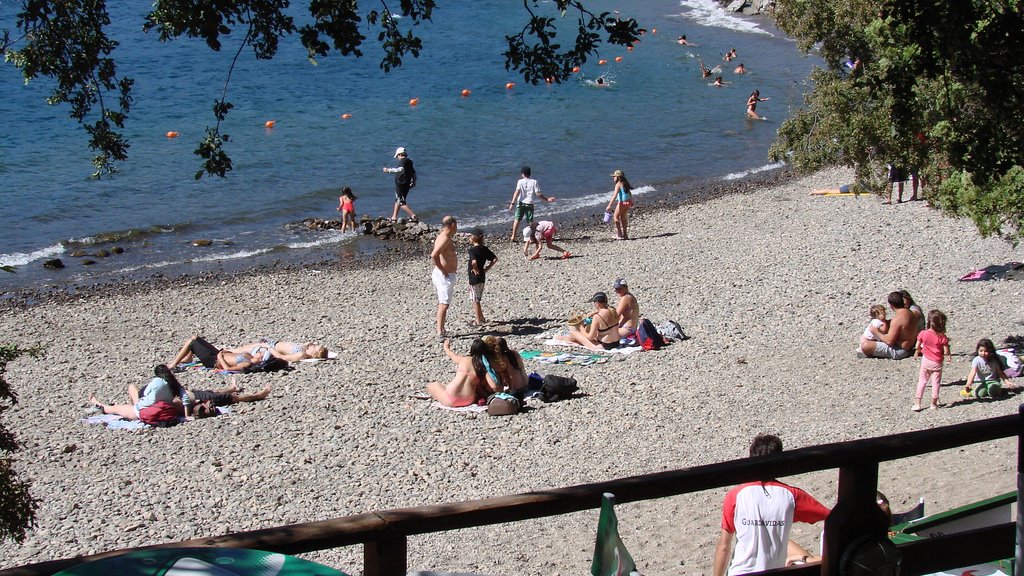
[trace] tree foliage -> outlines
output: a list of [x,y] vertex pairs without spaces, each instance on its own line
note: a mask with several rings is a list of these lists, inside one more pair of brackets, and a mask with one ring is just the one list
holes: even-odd
[[786,159],[803,172],[836,163],[856,167],[859,178],[880,187],[884,163],[917,168],[930,187],[930,200],[949,213],[971,217],[983,235],[1000,234],[1015,244],[1022,239],[1024,208],[1021,168],[1024,164],[1024,120],[1019,112],[1024,104],[1024,73],[1018,47],[1024,44],[1024,17],[1020,0],[891,0],[881,3],[865,0],[778,0],[776,18],[779,25],[805,51],[818,48],[828,67],[812,73],[813,89],[805,96],[805,106],[784,122],[770,154],[774,159]]
[[[28,483],[18,479],[12,467],[11,453],[17,450],[19,446],[13,434],[6,429],[0,421],[0,540],[11,539],[21,543],[25,538],[26,531],[35,525],[35,513],[39,502],[31,496]],[[5,379],[7,364],[23,355],[38,357],[43,351],[38,347],[23,349],[15,345],[1,345],[0,350],[0,416],[12,405],[17,402],[17,397]]]
[[[184,36],[202,39],[212,51],[219,51],[241,32],[221,93],[213,105],[214,127],[209,127],[194,153],[204,161],[196,179],[206,174],[224,177],[233,167],[224,145],[231,139],[220,127],[233,105],[226,100],[231,74],[238,59],[248,48],[257,59],[271,59],[276,55],[280,42],[296,33],[312,64],[335,51],[342,56],[362,57],[363,32],[376,32],[376,40],[385,51],[379,66],[386,72],[401,66],[407,56],[418,57],[423,45],[414,28],[432,19],[435,0],[400,0],[392,7],[384,0],[359,4],[358,0],[307,0],[311,23],[298,27],[288,12],[290,0],[155,0],[142,28],[155,32],[162,43]],[[70,105],[72,118],[82,123],[90,138],[88,145],[99,153],[93,159],[97,177],[116,172],[116,163],[126,159],[129,145],[120,132],[130,111],[133,80],[119,77],[112,55],[118,44],[104,33],[110,21],[104,0],[22,0],[15,38],[5,29],[0,44],[3,57],[21,70],[27,82],[43,75],[54,79],[57,85],[47,102]],[[582,0],[521,0],[528,20],[519,32],[507,36],[506,69],[520,72],[528,83],[564,81],[604,44],[633,45],[643,31],[635,20],[587,10]],[[575,20],[576,35],[571,46],[564,47],[557,42],[560,21]],[[98,117],[90,124],[86,118]]]

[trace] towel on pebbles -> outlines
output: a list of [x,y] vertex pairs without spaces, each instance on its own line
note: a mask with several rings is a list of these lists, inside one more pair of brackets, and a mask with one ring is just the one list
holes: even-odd
[[[116,430],[140,430],[153,427],[138,420],[126,420],[115,414],[95,414],[82,419],[81,422],[88,424],[105,424],[107,429]],[[221,416],[228,415],[231,411],[229,407],[216,407]],[[179,418],[179,424],[186,422],[185,418]]]
[[457,407],[451,407],[445,406],[436,401],[431,404],[432,407],[439,409],[464,413],[477,413],[486,412],[488,406],[484,405],[472,404],[467,406]]
[[[605,353],[614,354],[619,354],[628,355],[633,353],[642,351],[644,349],[639,346],[624,347],[620,346],[620,347],[607,350],[604,350]],[[586,348],[580,345],[556,339],[550,339],[543,342],[544,345],[553,346],[564,346],[569,347]]]
[[584,366],[588,365],[606,363],[608,362],[608,358],[599,354],[584,354],[564,353],[546,352],[538,350],[522,350],[518,352],[524,360],[533,360],[541,363],[550,364],[560,364]]

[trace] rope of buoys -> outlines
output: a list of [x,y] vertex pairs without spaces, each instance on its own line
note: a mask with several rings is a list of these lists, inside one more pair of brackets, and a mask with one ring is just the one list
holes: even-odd
[[341,115],[341,119],[347,119],[345,120],[352,118],[352,114],[350,113],[345,113]]
[[276,124],[276,120],[269,120],[265,122],[265,127],[268,128],[274,128]]
[[419,101],[418,98],[413,98],[409,100],[409,105],[412,106],[417,106]]
[[166,133],[166,137],[170,139],[175,138],[179,136],[179,133],[175,131],[169,131]]
[[461,92],[461,96],[463,97],[467,97],[470,96],[471,92],[469,89],[463,89]]

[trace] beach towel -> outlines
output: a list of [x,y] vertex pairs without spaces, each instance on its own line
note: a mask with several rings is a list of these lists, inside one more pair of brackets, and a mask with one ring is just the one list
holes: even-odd
[[[621,354],[626,355],[641,351],[644,349],[640,346],[620,346],[620,347],[608,350],[604,350],[605,353],[610,354]],[[552,338],[543,342],[544,345],[553,346],[573,347],[587,349],[587,348],[581,345]]]
[[465,413],[481,413],[487,411],[487,406],[485,405],[472,404],[467,406],[457,407],[451,407],[445,406],[436,401],[431,404],[432,407],[444,410]]
[[984,281],[1001,279],[1010,280],[1024,279],[1024,264],[1014,261],[1001,265],[990,265],[983,268],[972,271],[958,279],[961,281]]
[[549,364],[561,364],[585,366],[595,364],[608,363],[608,359],[605,355],[595,354],[557,353],[538,350],[523,350],[519,352],[521,357],[525,360],[533,360],[540,363]]
[[[137,420],[126,420],[115,414],[95,414],[80,420],[82,422],[88,424],[105,424],[107,429],[116,430],[142,430],[151,428],[153,427]],[[222,415],[227,415],[231,412],[230,407],[217,407],[218,412]],[[186,422],[183,417],[179,417],[179,424]]]

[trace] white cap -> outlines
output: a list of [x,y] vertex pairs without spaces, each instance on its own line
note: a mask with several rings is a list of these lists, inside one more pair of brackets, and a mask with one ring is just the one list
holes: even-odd
[[406,149],[403,147],[398,147],[394,153],[394,157],[396,158],[400,155],[402,155],[406,154]]

